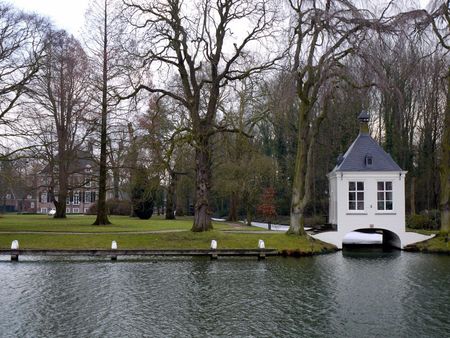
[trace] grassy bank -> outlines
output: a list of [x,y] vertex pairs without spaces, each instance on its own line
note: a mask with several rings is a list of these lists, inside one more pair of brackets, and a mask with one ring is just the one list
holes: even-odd
[[[18,240],[22,249],[110,249],[112,239],[117,241],[120,249],[208,249],[212,239],[217,240],[219,249],[255,249],[259,239],[264,239],[266,248],[276,249],[287,254],[300,255],[325,252],[333,250],[333,246],[308,238],[287,235],[283,233],[264,233],[258,228],[244,226],[238,227],[223,222],[215,222],[213,231],[198,233],[191,233],[192,219],[186,218],[170,221],[157,217],[147,220],[141,220],[120,216],[111,217],[112,225],[106,226],[90,226],[94,219],[90,216],[70,216],[64,220],[58,220],[41,215],[8,215],[0,218],[0,244],[0,248],[6,249],[10,248],[12,240]],[[167,231],[169,232],[146,233],[150,231]],[[44,233],[19,233],[28,231]]]
[[431,253],[443,253],[450,254],[450,244],[448,240],[444,234],[440,234],[438,233],[435,237],[429,240],[410,245],[404,250],[409,251],[422,252]]

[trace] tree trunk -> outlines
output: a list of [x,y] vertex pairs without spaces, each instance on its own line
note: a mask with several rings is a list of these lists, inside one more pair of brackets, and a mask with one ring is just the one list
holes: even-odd
[[246,211],[246,218],[247,226],[251,226],[252,224],[254,214],[253,216],[253,210],[251,206],[249,205],[248,204]]
[[54,216],[52,217],[57,218],[66,218],[66,202],[68,194],[67,182],[65,177],[63,177],[64,175],[59,174],[59,179],[58,201],[57,202],[56,199],[54,195],[52,194],[53,203],[54,203],[56,211]]
[[54,218],[66,218],[66,201],[68,194],[68,170],[66,169],[69,163],[68,155],[66,149],[66,140],[67,134],[64,130],[59,132],[58,155],[58,201],[54,200],[56,211]]
[[110,224],[107,213],[106,203],[106,199],[107,161],[107,114],[108,110],[107,101],[108,80],[107,77],[108,73],[107,62],[107,49],[108,45],[107,22],[107,4],[105,0],[104,9],[104,23],[103,30],[104,28],[103,45],[103,59],[102,82],[102,98],[101,121],[101,148],[100,159],[99,182],[99,198],[97,204],[97,216],[93,225],[105,225]]
[[447,76],[447,98],[444,121],[444,127],[441,146],[441,150],[440,179],[441,188],[440,197],[441,225],[441,232],[448,234],[450,227],[450,67]]
[[114,199],[118,199],[120,198],[119,193],[119,185],[120,177],[119,170],[117,167],[113,169],[113,191]]
[[175,219],[175,215],[174,211],[175,205],[175,200],[176,180],[177,178],[175,173],[170,173],[170,181],[168,186],[166,202],[166,210],[165,219],[172,220],[170,219]]
[[309,108],[306,103],[301,102],[299,116],[298,143],[295,162],[294,180],[293,181],[291,206],[290,217],[290,226],[288,232],[290,234],[301,235],[305,235],[306,233],[304,229],[304,214],[305,208],[309,200],[309,184],[308,165],[312,165],[310,148],[312,147],[308,139],[309,135],[309,125],[307,119]]
[[229,214],[227,220],[228,221],[234,222],[238,221],[238,195],[236,192],[232,192],[230,196],[230,205]]
[[212,229],[211,216],[211,212],[209,204],[209,193],[211,185],[211,167],[210,150],[211,152],[208,136],[203,135],[198,138],[200,139],[198,147],[196,150],[196,197],[195,206],[194,223],[191,230],[195,232],[207,231]]

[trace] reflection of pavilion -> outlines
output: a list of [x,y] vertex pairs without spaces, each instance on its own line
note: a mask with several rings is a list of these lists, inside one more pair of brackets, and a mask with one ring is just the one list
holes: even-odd
[[363,111],[358,118],[360,122],[360,130],[359,135],[344,155],[339,157],[337,165],[328,175],[330,188],[329,223],[334,224],[337,231],[320,233],[313,237],[331,243],[341,248],[345,236],[353,231],[374,232],[382,233],[384,243],[398,248],[402,248],[409,244],[428,239],[432,237],[406,231],[405,220],[405,177],[407,172],[402,170],[395,162],[370,135],[368,126],[369,114]]

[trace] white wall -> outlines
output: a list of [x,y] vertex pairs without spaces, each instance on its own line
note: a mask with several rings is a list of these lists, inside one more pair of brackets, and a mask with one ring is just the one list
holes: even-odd
[[329,218],[328,223],[333,224],[337,224],[337,180],[335,175],[331,175],[333,176],[329,176]]
[[[378,228],[387,229],[396,232],[405,232],[405,180],[406,172],[387,172],[335,172],[330,174],[330,185],[334,184],[333,180],[336,180],[337,221],[338,231],[349,232],[361,228]],[[392,181],[393,189],[393,210],[385,211],[377,210],[377,181]],[[364,181],[364,210],[348,210],[348,187],[349,181]],[[333,201],[333,196],[329,198]]]

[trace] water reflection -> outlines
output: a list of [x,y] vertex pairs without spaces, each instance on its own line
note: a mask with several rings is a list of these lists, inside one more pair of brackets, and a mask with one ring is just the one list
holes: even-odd
[[22,261],[17,264],[6,262],[0,263],[0,337],[108,337],[227,336],[290,337],[294,336],[313,337],[325,336],[356,337],[362,336],[401,337],[446,336],[450,318],[450,256],[419,255],[395,251],[372,253],[341,253],[301,259],[272,258],[259,262],[247,259],[220,259],[214,262],[204,258],[168,259],[137,259],[115,262],[92,260],[52,260]]

